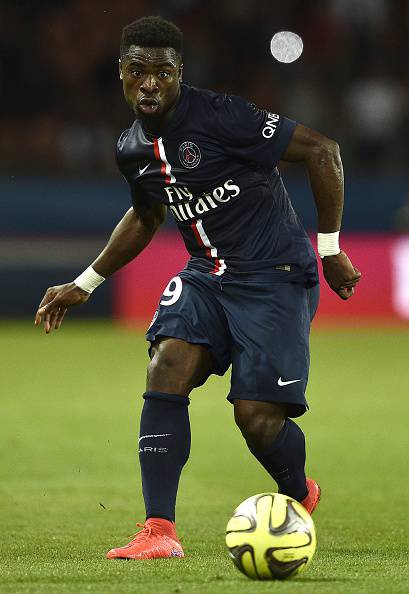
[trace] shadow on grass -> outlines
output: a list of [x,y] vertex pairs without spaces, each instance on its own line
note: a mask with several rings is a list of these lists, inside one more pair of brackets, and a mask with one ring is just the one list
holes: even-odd
[[358,582],[360,578],[350,577],[336,577],[332,578],[328,577],[329,578],[321,577],[309,577],[298,577],[294,578],[293,583],[299,582],[310,583],[334,583],[338,582],[342,583],[342,582],[346,583],[351,582]]
[[[283,583],[293,583],[291,584],[302,583],[310,584],[319,583],[340,583],[359,582],[361,579],[354,577],[319,577],[307,576],[301,577],[297,576],[292,579],[284,580],[247,580],[250,583]],[[222,576],[218,575],[209,577],[204,581],[209,582],[221,582],[230,583],[239,581],[241,583],[245,581],[246,577],[242,575],[234,576]]]

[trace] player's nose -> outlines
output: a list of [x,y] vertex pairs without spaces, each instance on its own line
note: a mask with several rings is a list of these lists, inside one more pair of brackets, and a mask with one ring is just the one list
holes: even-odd
[[147,92],[151,93],[158,89],[158,86],[156,78],[154,75],[147,75],[142,83],[141,88],[143,90]]

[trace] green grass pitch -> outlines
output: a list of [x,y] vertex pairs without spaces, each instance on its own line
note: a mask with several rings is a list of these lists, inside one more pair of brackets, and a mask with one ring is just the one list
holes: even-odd
[[224,531],[227,520],[238,503],[250,495],[276,488],[272,481],[250,456],[232,420],[232,407],[225,399],[229,378],[213,378],[193,395],[190,408],[193,439],[191,457],[182,477],[176,522],[187,558],[141,562],[106,561],[104,557],[106,550],[126,543],[135,523],[144,519],[137,458],[137,434],[147,358],[143,336],[102,323],[75,323],[68,318],[61,330],[48,337],[29,323],[0,324],[1,355],[0,508],[1,527],[0,592],[45,594],[70,592],[168,594],[262,594],[267,592],[304,594],[409,593],[407,474],[408,451],[409,332],[396,330],[316,330],[312,337],[312,369],[309,391],[311,410],[300,422],[308,438],[308,473],[321,482],[323,499],[314,517],[318,536],[318,550],[307,572],[288,582],[252,582],[240,574],[229,560],[224,546]]

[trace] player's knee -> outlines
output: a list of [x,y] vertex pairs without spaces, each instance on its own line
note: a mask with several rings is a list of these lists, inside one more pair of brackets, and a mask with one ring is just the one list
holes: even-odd
[[166,392],[188,396],[193,388],[200,383],[203,377],[207,377],[209,373],[211,362],[210,356],[205,348],[199,345],[192,345],[182,340],[169,338],[156,342],[153,346],[151,354],[152,358],[147,371],[147,390]]
[[165,351],[157,351],[152,358],[148,366],[147,371],[147,375],[148,383],[157,379],[166,377],[173,373],[176,367],[177,363],[175,357]]
[[235,414],[235,420],[247,443],[250,448],[261,449],[268,447],[277,436],[283,427],[286,417],[286,407],[280,404],[248,401],[241,400],[235,402],[234,410]]

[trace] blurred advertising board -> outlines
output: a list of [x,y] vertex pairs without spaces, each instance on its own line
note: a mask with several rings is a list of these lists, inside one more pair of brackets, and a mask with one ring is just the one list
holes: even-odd
[[[409,236],[401,236],[389,234],[372,234],[351,233],[342,235],[342,247],[362,273],[363,277],[353,298],[344,303],[332,292],[321,277],[321,299],[316,321],[320,323],[355,325],[366,324],[409,324]],[[182,241],[178,234],[173,232],[162,232],[155,238],[150,246],[137,258],[114,276],[114,289],[113,293],[115,318],[121,322],[139,326],[146,326],[151,320],[162,292],[170,280],[174,276],[184,267],[188,256]]]

